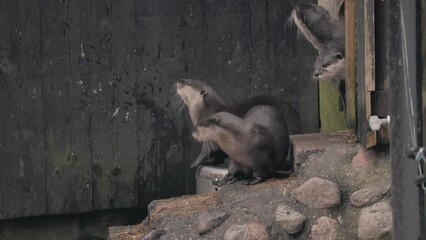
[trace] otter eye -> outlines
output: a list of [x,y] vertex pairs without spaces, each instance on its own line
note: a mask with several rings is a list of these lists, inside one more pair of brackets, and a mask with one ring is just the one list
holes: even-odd
[[322,65],[324,67],[322,68],[326,68],[331,64],[328,63],[326,63]]
[[191,82],[189,80],[188,82],[187,80],[186,85],[191,86]]
[[207,95],[207,91],[204,89],[203,88],[200,92],[200,95],[205,96]]
[[302,21],[305,25],[307,21],[307,17],[304,15],[300,16],[302,17]]

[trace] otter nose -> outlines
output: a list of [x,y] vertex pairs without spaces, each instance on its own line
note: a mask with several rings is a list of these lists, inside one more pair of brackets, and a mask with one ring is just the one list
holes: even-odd
[[185,84],[185,80],[181,79],[182,80],[178,80],[177,83],[177,87],[183,87]]
[[313,75],[316,79],[319,75],[319,72],[315,71],[313,74]]

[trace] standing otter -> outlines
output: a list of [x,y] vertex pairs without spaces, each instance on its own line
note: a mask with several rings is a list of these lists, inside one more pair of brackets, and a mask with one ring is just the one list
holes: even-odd
[[287,157],[289,146],[289,137],[285,121],[273,106],[261,105],[253,107],[245,116],[244,119],[227,112],[219,112],[212,115],[197,124],[193,132],[193,136],[199,141],[212,141],[218,144],[230,158],[230,163],[228,167],[228,174],[222,179],[221,185],[239,176],[250,179],[250,180],[244,183],[254,184],[258,183],[270,177],[274,171],[280,170],[284,170],[284,161]]
[[[267,105],[276,106],[277,111],[284,117],[288,128],[289,134],[297,134],[302,133],[299,116],[296,110],[291,107],[289,103],[275,96],[262,95],[251,97],[236,103],[227,105],[215,91],[206,83],[196,80],[183,79],[176,83],[176,91],[188,108],[191,119],[194,126],[214,113],[222,111],[231,113],[239,117],[243,117],[252,107],[259,105]],[[203,146],[201,152],[191,166],[192,169],[209,160],[215,163],[223,161],[226,156],[219,148],[217,144],[213,143],[203,142]]]

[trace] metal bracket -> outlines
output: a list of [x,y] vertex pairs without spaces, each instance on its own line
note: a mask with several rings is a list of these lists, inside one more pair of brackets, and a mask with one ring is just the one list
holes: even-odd
[[390,122],[390,116],[387,116],[387,118],[382,118],[381,120],[378,116],[374,115],[371,115],[373,116],[370,116],[368,121],[369,123],[369,125],[372,131],[376,131],[380,130],[380,127],[385,124],[389,124]]

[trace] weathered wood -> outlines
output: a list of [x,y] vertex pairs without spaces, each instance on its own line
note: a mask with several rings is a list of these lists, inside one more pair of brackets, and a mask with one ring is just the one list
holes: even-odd
[[89,211],[93,210],[145,206],[152,200],[194,192],[195,173],[188,168],[199,151],[199,145],[191,137],[192,126],[186,112],[179,115],[172,111],[175,81],[182,77],[199,79],[208,82],[228,103],[256,94],[272,93],[290,99],[299,110],[305,132],[318,132],[317,83],[311,79],[311,71],[299,71],[313,65],[314,51],[306,41],[297,41],[294,29],[284,30],[285,20],[293,7],[288,2],[276,0],[236,1],[224,0],[202,1],[187,0],[174,2],[166,1],[66,1],[43,0],[39,2],[0,1],[1,37],[0,54],[0,119],[4,124],[0,128],[0,218],[5,218]]
[[[308,41],[299,39],[294,29],[285,29],[285,22],[281,19],[286,19],[294,6],[285,1],[274,0],[273,3],[273,13],[274,19],[272,23],[273,27],[272,33],[273,41],[273,53],[274,75],[268,77],[266,81],[271,81],[268,79],[275,79],[274,85],[269,88],[273,94],[292,99],[292,105],[298,109],[301,120],[304,133],[313,133],[319,132],[319,107],[318,82],[312,76],[314,69],[313,67],[317,52]],[[307,1],[311,3],[316,1]]]
[[185,192],[185,183],[182,145],[177,148],[178,136],[178,129],[175,119],[177,114],[171,111],[171,105],[173,101],[174,91],[174,82],[182,77],[183,67],[181,57],[182,40],[179,27],[181,23],[178,17],[178,2],[173,2],[163,0],[154,2],[136,2],[135,7],[137,14],[136,19],[137,45],[138,52],[136,61],[137,69],[137,86],[138,120],[140,172],[140,205],[144,206],[154,199],[176,196]]
[[370,92],[375,90],[375,38],[374,15],[374,1],[364,0],[364,36],[365,52],[364,50],[365,58],[365,77],[366,91],[370,91]]
[[91,35],[90,65],[92,73],[90,85],[91,89],[92,115],[91,127],[92,141],[92,153],[94,185],[93,191],[94,209],[104,209],[134,207],[138,205],[138,189],[137,185],[138,173],[137,144],[136,125],[135,100],[132,95],[135,86],[133,58],[134,50],[133,46],[134,32],[133,4],[129,2],[124,3],[116,1],[107,2],[103,1],[90,1],[89,23]]
[[[375,49],[374,12],[374,1],[364,0],[364,56],[364,62],[365,66],[364,71],[364,81],[365,86],[364,91],[366,91],[365,96],[365,118],[367,122],[369,118],[372,114],[372,105],[371,92],[375,90]],[[371,132],[367,125],[367,136],[366,147],[371,147],[377,145],[377,132]]]
[[[182,41],[181,45],[183,69],[182,76],[186,78],[191,78],[205,81],[209,75],[207,69],[208,66],[205,62],[208,48],[196,43],[205,42],[206,38],[206,29],[204,19],[205,6],[208,2],[204,1],[198,1],[186,0],[184,1],[180,1],[180,15],[179,15],[181,22],[180,27],[180,31],[182,35]],[[193,125],[186,109],[184,110],[180,109],[176,109],[177,120],[180,136],[181,147],[183,152],[184,169],[185,177],[185,192],[188,194],[194,194],[196,190],[195,187],[195,171],[190,169],[190,166],[200,152],[201,145],[195,141],[190,137],[193,127]]]
[[[60,2],[52,0],[41,0],[42,12],[41,23],[43,39],[42,46],[42,55],[43,99],[44,131],[46,146],[46,200],[47,214],[71,213],[91,211],[92,206],[91,169],[90,142],[88,141],[90,124],[87,106],[88,102],[87,96],[82,91],[84,79],[76,78],[75,71],[79,77],[80,68],[76,67],[76,62],[80,57],[80,42],[75,42],[87,37],[87,21],[81,22],[81,18],[87,18],[87,5],[71,6],[69,1]],[[48,12],[42,9],[49,9]],[[87,68],[85,74],[87,78]],[[75,31],[77,29],[84,31]]]
[[373,146],[377,144],[377,140],[376,133],[369,130],[368,117],[371,116],[371,91],[369,93],[366,78],[366,71],[371,70],[371,69],[366,63],[366,58],[372,58],[371,52],[370,54],[366,54],[366,39],[365,35],[366,31],[365,27],[367,26],[365,22],[368,18],[365,16],[366,12],[365,8],[367,7],[364,1],[359,1],[357,5],[357,26],[362,26],[357,28],[357,79],[358,94],[357,99],[357,123],[358,125],[357,130],[357,134],[360,141],[364,146],[369,147]]
[[346,70],[346,77],[345,81],[346,93],[346,125],[348,128],[355,129],[356,127],[356,52],[357,54],[356,47],[356,0],[345,0],[345,36],[346,46],[345,50]]
[[45,214],[46,210],[46,198],[45,180],[42,100],[41,56],[40,41],[40,6],[38,1],[11,1],[1,1],[0,6],[0,95],[0,192],[0,219],[40,215]]

